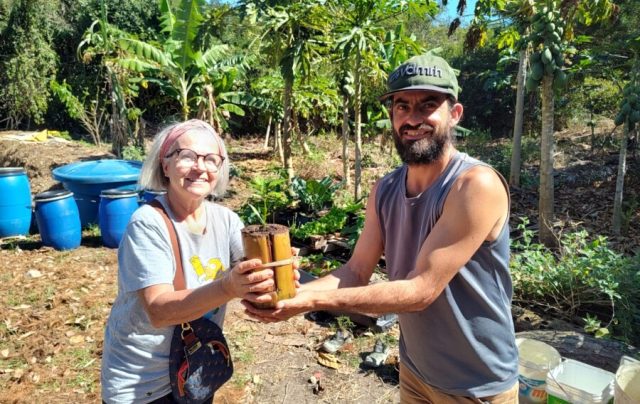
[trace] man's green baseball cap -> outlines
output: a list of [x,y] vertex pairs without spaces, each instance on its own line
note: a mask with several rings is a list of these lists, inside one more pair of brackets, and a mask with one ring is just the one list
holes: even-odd
[[384,101],[397,92],[405,91],[424,90],[429,90],[444,93],[450,95],[457,101],[459,89],[456,73],[451,67],[443,58],[430,53],[410,58],[391,73],[387,81],[388,92],[381,96],[379,100]]

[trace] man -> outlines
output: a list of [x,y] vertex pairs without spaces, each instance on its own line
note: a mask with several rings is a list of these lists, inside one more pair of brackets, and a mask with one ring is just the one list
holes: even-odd
[[[513,403],[517,402],[517,350],[511,313],[512,285],[509,272],[509,201],[508,188],[503,178],[488,166],[456,150],[453,144],[453,133],[463,114],[463,106],[457,102],[459,88],[455,73],[445,60],[431,53],[409,59],[389,76],[388,92],[380,98],[389,106],[396,147],[404,164],[377,182],[369,195],[363,232],[349,261],[331,274],[302,286],[295,298],[279,302],[274,311],[259,310],[245,302],[247,311],[265,321],[278,321],[309,310],[345,310],[363,313],[398,313],[400,325],[400,400],[409,403]],[[368,284],[373,270],[384,252],[390,282]]]

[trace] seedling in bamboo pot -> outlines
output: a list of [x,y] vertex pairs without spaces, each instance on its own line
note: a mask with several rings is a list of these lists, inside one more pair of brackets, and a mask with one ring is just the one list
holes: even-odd
[[278,301],[294,297],[296,293],[292,261],[292,254],[288,227],[277,224],[265,224],[263,225],[252,225],[245,227],[242,231],[242,236],[245,254],[248,259],[261,258],[264,267],[269,267],[273,268],[275,285],[274,289],[271,293],[272,301],[268,303],[254,303],[255,306],[261,308],[273,308]]

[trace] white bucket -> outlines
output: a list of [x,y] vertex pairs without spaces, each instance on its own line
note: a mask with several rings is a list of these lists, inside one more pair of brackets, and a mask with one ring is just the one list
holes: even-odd
[[547,395],[545,388],[545,382],[548,372],[559,364],[561,360],[561,356],[557,350],[548,344],[536,340],[521,338],[517,338],[516,343],[518,347],[519,355],[519,401],[522,403],[546,403]]
[[621,363],[616,373],[614,387],[614,400],[616,404],[640,404],[640,361],[639,361],[627,356],[622,356]]
[[575,360],[567,359],[550,371],[546,380],[546,387],[548,395],[548,404],[563,404],[567,403],[578,404],[604,404],[609,402],[613,397],[613,386],[614,374],[612,373]]

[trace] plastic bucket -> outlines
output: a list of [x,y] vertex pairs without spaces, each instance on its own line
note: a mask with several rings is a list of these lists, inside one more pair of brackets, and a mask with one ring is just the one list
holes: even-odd
[[32,207],[30,186],[27,174],[24,168],[8,167],[6,168],[0,168],[0,238],[21,235],[27,235],[31,224],[32,212]]
[[142,198],[141,203],[148,203],[155,199],[157,196],[166,194],[166,190],[144,190],[142,193]]
[[117,248],[131,216],[138,207],[138,193],[135,191],[115,189],[102,191],[100,196],[99,213],[99,226],[103,243],[106,247]]
[[67,250],[77,248],[81,243],[81,229],[80,218],[78,208],[71,192],[66,190],[53,190],[37,194],[34,198],[36,219],[41,237],[43,245],[50,246],[58,250]]
[[546,387],[548,395],[547,403],[556,404],[564,404],[568,403],[579,404],[604,404],[609,402],[613,397],[613,388],[614,374],[612,373],[575,360],[567,359],[550,371],[546,381]]
[[639,361],[627,356],[622,356],[621,363],[616,373],[614,385],[614,402],[617,404],[640,404],[640,361]]
[[549,371],[557,366],[561,361],[561,356],[557,350],[551,346],[543,342],[530,339],[521,338],[517,338],[516,343],[518,347],[519,355],[519,401],[522,403],[545,403],[547,399],[547,394],[545,389],[547,375]]
[[99,214],[100,196],[102,191],[114,189],[135,190],[142,164],[138,161],[107,159],[77,162],[52,169],[52,176],[62,183],[64,187],[73,193],[77,203],[82,227],[99,223]]

